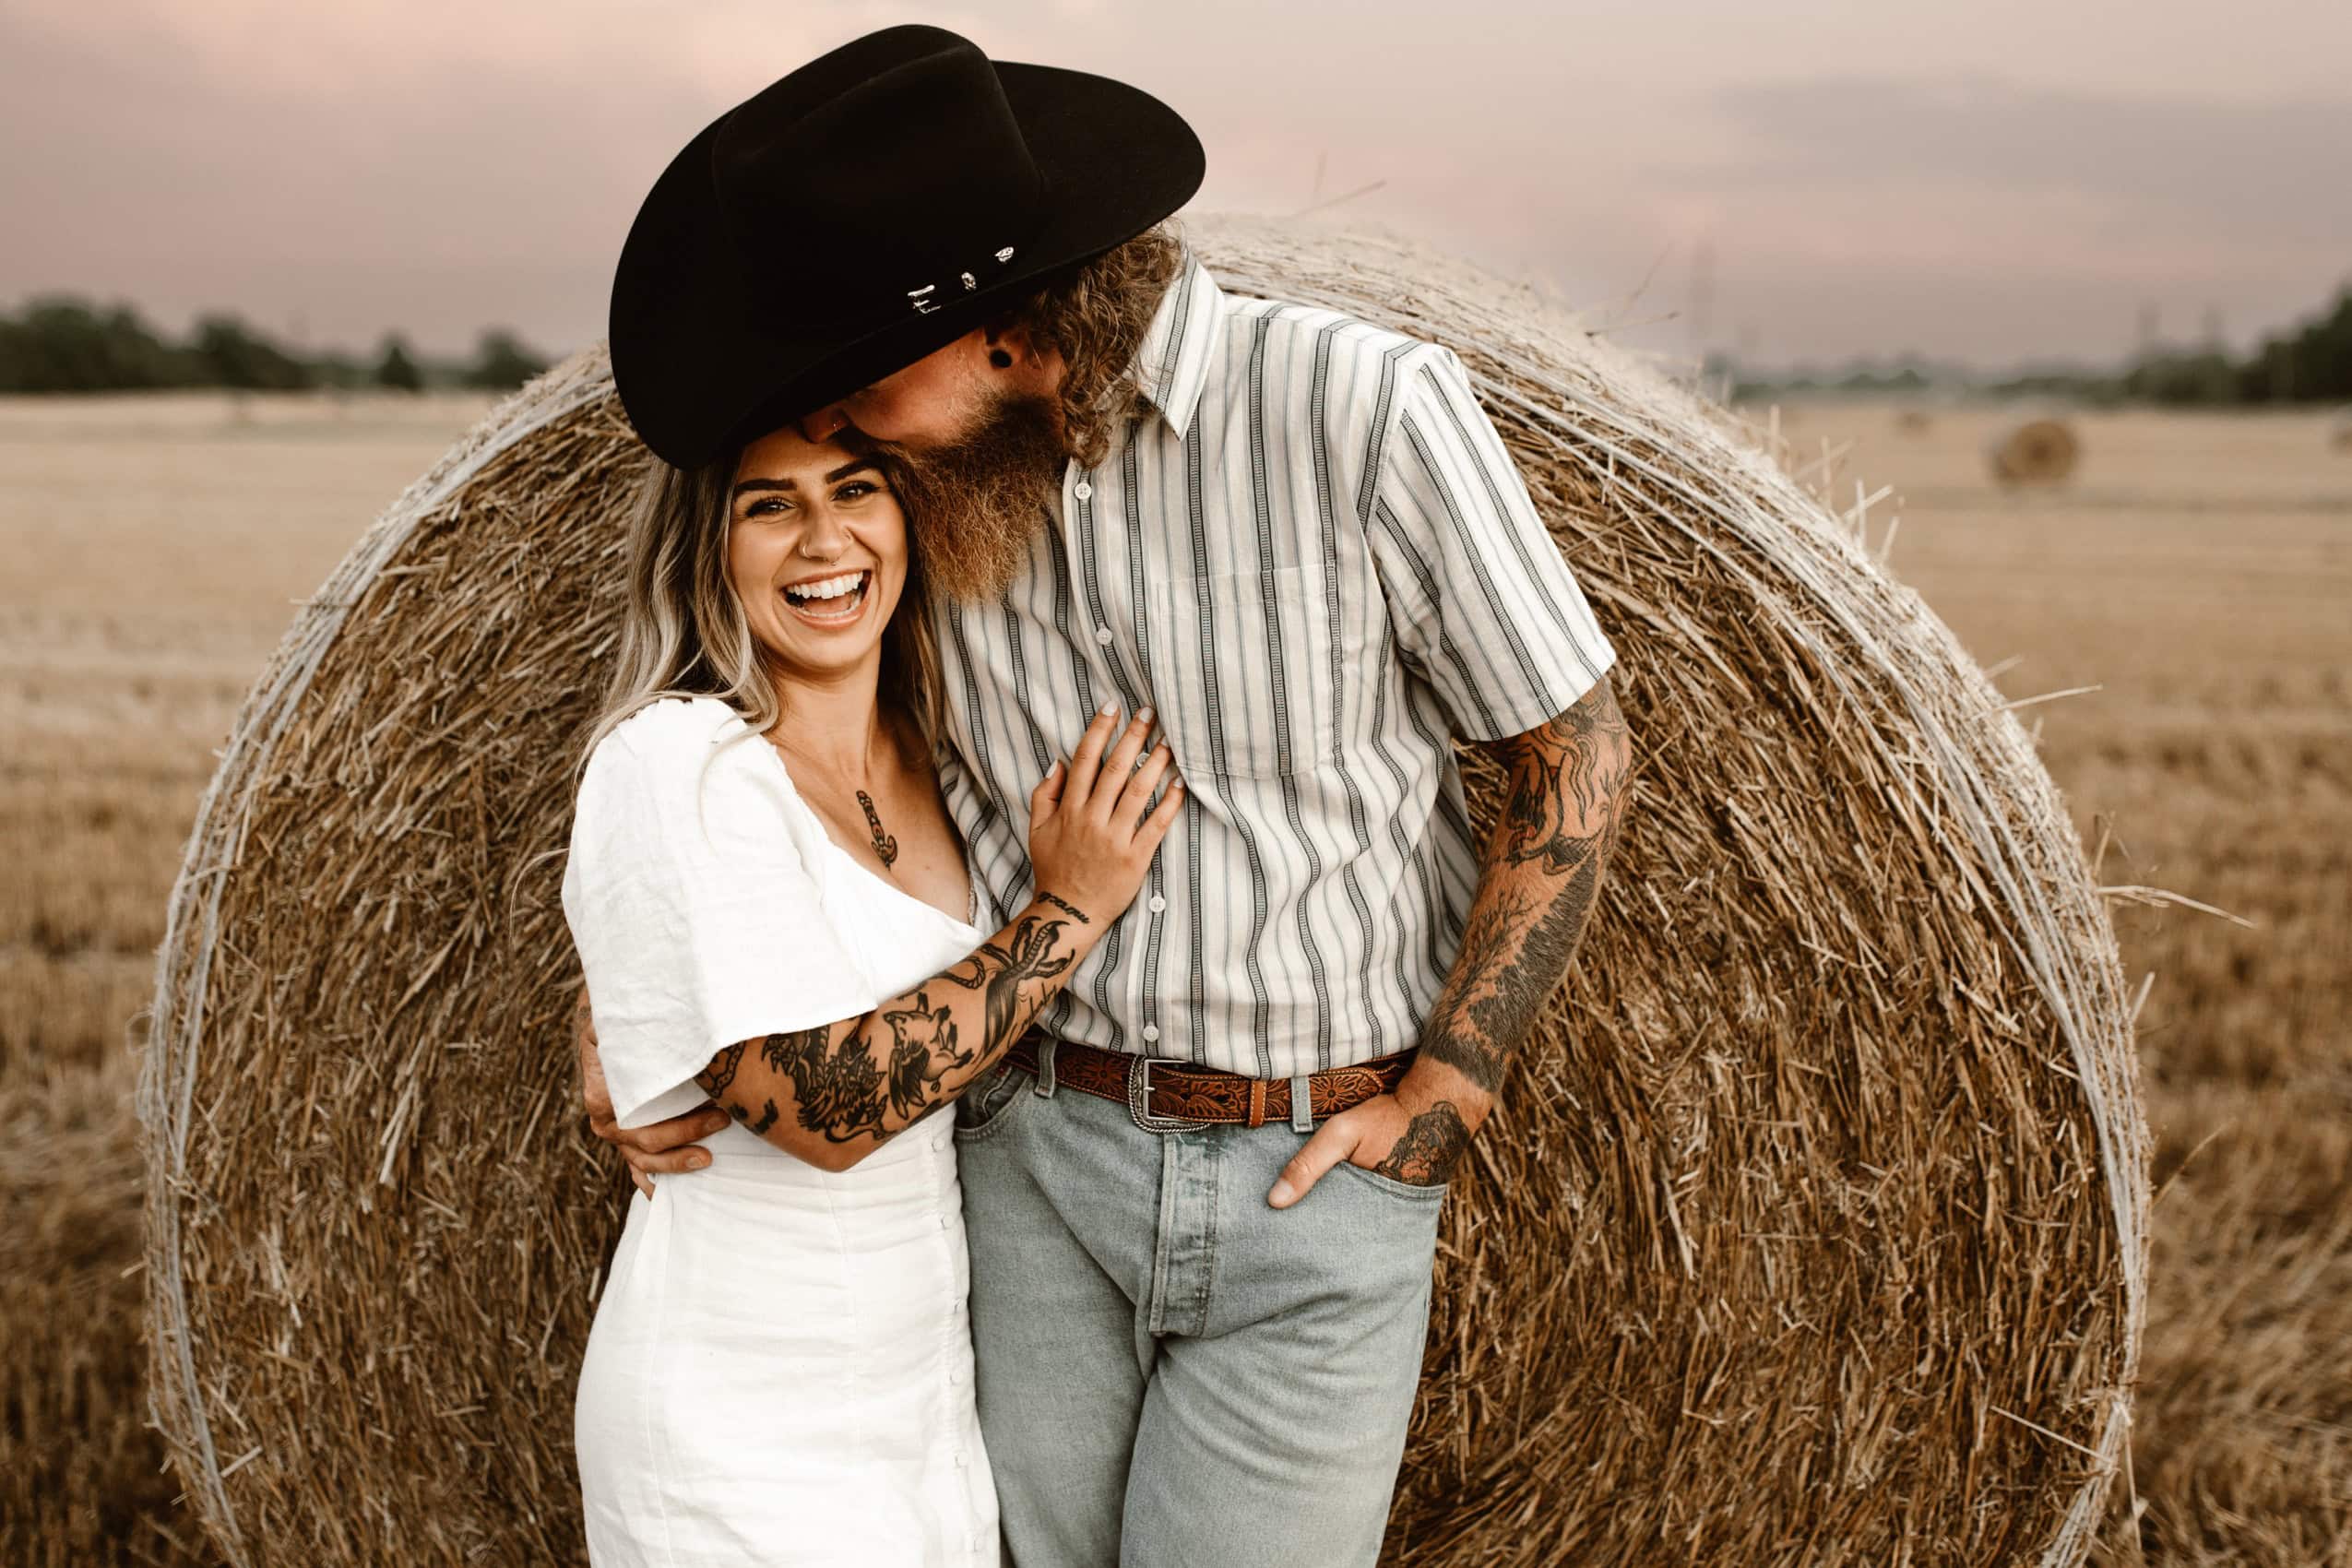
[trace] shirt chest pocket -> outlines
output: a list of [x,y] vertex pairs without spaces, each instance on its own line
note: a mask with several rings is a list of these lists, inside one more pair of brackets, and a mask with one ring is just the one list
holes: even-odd
[[1166,579],[1153,587],[1146,602],[1153,696],[1180,771],[1271,779],[1308,772],[1331,761],[1344,728],[1336,659],[1343,652],[1334,614],[1313,576],[1299,566],[1265,571]]

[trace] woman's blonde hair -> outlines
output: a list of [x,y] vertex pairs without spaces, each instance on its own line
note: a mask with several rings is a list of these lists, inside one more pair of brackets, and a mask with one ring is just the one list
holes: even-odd
[[[618,648],[606,695],[583,746],[584,758],[614,728],[654,701],[671,697],[715,696],[730,705],[754,734],[766,734],[785,718],[782,697],[729,576],[730,494],[740,454],[732,451],[709,464],[686,471],[654,458],[636,492],[626,544],[625,578]],[[938,674],[923,583],[909,526],[908,568],[896,611],[884,633],[877,704],[908,719],[925,749],[936,734]]]

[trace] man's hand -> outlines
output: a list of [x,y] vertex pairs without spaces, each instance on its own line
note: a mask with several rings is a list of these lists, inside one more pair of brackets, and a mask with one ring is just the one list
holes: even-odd
[[635,1129],[622,1129],[616,1124],[612,1101],[598,1052],[587,995],[583,988],[575,1013],[575,1037],[582,1074],[583,1099],[592,1133],[619,1149],[629,1167],[631,1180],[641,1193],[653,1196],[653,1175],[697,1170],[708,1165],[710,1157],[695,1141],[712,1135],[729,1123],[726,1112],[710,1103],[683,1115]]
[[1443,1099],[1414,1106],[1399,1096],[1410,1092],[1401,1084],[1398,1092],[1381,1094],[1326,1121],[1282,1170],[1267,1201],[1277,1209],[1292,1206],[1332,1168],[1344,1161],[1408,1184],[1435,1186],[1446,1183],[1467,1146],[1472,1129],[1455,1102]]

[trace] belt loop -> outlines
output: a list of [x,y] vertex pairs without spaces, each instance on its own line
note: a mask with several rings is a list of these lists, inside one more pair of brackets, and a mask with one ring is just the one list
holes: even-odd
[[1262,1126],[1265,1120],[1266,1102],[1268,1096],[1268,1080],[1253,1077],[1249,1082],[1247,1124],[1252,1130]]
[[1040,1036],[1036,1048],[1037,1064],[1035,1093],[1039,1097],[1051,1098],[1056,1091],[1055,1053],[1059,1041],[1051,1036]]
[[1306,1074],[1290,1078],[1291,1115],[1290,1121],[1293,1130],[1304,1134],[1310,1134],[1315,1129],[1313,1111],[1311,1079]]

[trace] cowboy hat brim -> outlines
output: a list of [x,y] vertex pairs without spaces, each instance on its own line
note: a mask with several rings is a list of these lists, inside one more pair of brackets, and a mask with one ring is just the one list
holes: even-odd
[[713,146],[729,116],[709,125],[670,163],[637,213],[616,270],[609,338],[622,404],[643,441],[676,468],[696,468],[790,420],[878,380],[967,334],[1057,275],[1139,234],[1175,211],[1199,189],[1206,156],[1191,127],[1152,95],[1107,77],[1055,67],[998,61],[992,63],[1042,182],[1041,216],[1007,263],[968,289],[947,278],[935,310],[842,324],[822,299],[792,298],[790,288],[762,279],[728,233],[711,176]]

